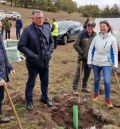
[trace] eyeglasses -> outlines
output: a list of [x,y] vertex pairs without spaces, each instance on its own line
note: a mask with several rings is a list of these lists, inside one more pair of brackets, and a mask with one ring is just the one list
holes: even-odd
[[36,19],[44,19],[44,17],[36,17]]

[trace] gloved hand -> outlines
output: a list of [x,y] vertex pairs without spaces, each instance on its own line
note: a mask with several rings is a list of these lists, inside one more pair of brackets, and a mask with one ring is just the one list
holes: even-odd
[[113,72],[117,72],[117,68],[115,67],[112,68]]
[[86,56],[85,58],[84,53],[81,53],[81,57],[82,55],[81,60],[83,61],[87,61]]
[[91,70],[93,67],[93,65],[92,64],[88,64],[88,66]]

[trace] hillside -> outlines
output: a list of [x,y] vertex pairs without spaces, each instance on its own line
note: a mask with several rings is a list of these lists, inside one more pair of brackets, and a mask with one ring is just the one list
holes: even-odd
[[[10,82],[8,87],[13,101],[16,106],[16,108],[24,129],[73,129],[72,122],[72,108],[74,104],[78,104],[79,108],[79,129],[89,129],[94,126],[98,129],[120,129],[120,88],[117,84],[113,74],[112,81],[112,97],[113,103],[115,107],[110,110],[105,105],[103,92],[102,91],[97,103],[93,103],[92,100],[93,92],[89,94],[80,92],[80,104],[77,103],[78,97],[73,96],[71,91],[72,83],[73,78],[76,66],[77,54],[73,48],[73,43],[70,43],[66,45],[59,45],[57,49],[54,51],[52,59],[50,63],[50,75],[49,96],[53,101],[55,105],[54,107],[50,109],[45,105],[39,102],[40,94],[39,78],[37,79],[36,86],[34,90],[34,105],[35,107],[33,111],[27,111],[25,107],[25,102],[24,95],[25,85],[27,78],[27,71],[25,65],[25,61],[18,63],[14,63],[13,65],[16,71],[16,75],[14,77],[10,77]],[[12,121],[8,124],[0,124],[0,129],[19,129],[18,125],[15,118],[13,117],[13,113],[11,107],[9,103],[8,98],[5,97],[4,108],[4,113],[11,116]],[[54,17],[58,20],[68,19],[75,20],[83,22],[85,20],[79,16],[81,15],[77,13],[69,14],[62,12],[56,13],[44,12],[46,18],[51,19]],[[8,6],[0,5],[0,9],[2,9],[6,11],[11,10],[17,11],[21,13],[24,22],[24,26],[27,26],[31,21],[30,17],[31,15],[32,9],[16,8]],[[89,80],[89,86],[93,91],[93,73]],[[12,37],[15,37],[15,29],[13,25],[12,30]],[[103,90],[103,83],[101,80],[101,87]],[[119,76],[120,79],[120,73]]]

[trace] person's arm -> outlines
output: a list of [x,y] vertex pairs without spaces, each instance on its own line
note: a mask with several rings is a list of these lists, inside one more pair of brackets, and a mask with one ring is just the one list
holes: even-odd
[[53,23],[51,30],[51,32],[54,30],[55,26]]
[[23,23],[21,19],[21,29],[23,27]]
[[73,46],[76,51],[81,55],[83,54],[83,50],[81,48],[81,38],[82,38],[81,34],[78,34],[77,39],[76,37],[75,44]]
[[38,56],[36,54],[29,49],[27,47],[27,43],[29,42],[29,38],[30,38],[28,33],[26,29],[25,29],[22,34],[18,43],[18,47],[17,45],[19,51],[23,53],[26,57],[32,58],[36,58]]
[[15,72],[15,71],[11,64],[9,63],[7,55],[3,41],[2,44],[5,56],[6,64],[8,72],[9,73],[13,75]]
[[116,39],[114,38],[112,45],[111,54],[112,61],[113,63],[113,67],[118,68],[118,47]]
[[51,37],[51,33],[50,32],[49,42],[50,44],[49,49],[50,53],[52,53],[54,48],[54,41],[52,35]]
[[93,64],[93,59],[95,50],[95,46],[96,38],[94,38],[90,46],[88,54],[88,58],[87,63],[89,64]]

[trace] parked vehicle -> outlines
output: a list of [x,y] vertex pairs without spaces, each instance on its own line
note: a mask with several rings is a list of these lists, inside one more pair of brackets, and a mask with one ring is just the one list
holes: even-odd
[[0,0],[0,4],[5,4],[3,5],[7,4],[7,1],[6,0]]
[[10,12],[6,13],[6,17],[11,20],[16,20],[18,16],[21,17],[21,14],[19,12],[9,11]]
[[4,10],[0,10],[0,12],[3,12],[4,14]]
[[81,23],[76,21],[59,21],[57,22],[59,26],[59,35],[57,41],[59,43],[61,43],[65,45],[66,44],[70,41],[74,41],[76,38],[76,37],[81,30],[83,30],[83,27]]
[[4,12],[0,12],[0,20],[6,19],[5,18],[6,16]]

